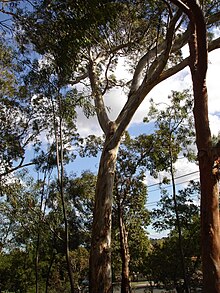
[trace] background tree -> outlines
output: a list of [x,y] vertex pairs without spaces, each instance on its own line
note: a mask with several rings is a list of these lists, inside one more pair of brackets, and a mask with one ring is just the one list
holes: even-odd
[[19,61],[16,52],[11,47],[4,44],[4,41],[1,37],[0,42],[0,68],[1,72],[0,77],[0,87],[1,85],[0,100],[1,107],[0,116],[1,125],[0,130],[1,140],[0,163],[0,181],[3,183],[4,176],[17,169],[32,164],[25,162],[25,153],[30,142],[34,142],[36,140],[38,133],[38,129],[34,120],[33,113],[29,98],[26,95],[25,88],[21,77],[24,69],[22,65]]
[[144,170],[146,165],[146,156],[142,153],[138,153],[135,148],[137,142],[127,134],[126,133],[119,151],[119,157],[117,161],[116,168],[114,188],[114,194],[113,215],[115,219],[113,222],[113,227],[115,226],[114,236],[115,235],[119,234],[121,264],[121,292],[126,293],[131,292],[130,283],[130,272],[129,274],[130,254],[132,258],[133,271],[137,270],[138,264],[135,268],[134,262],[143,257],[139,254],[141,251],[141,245],[140,245],[136,255],[133,249],[131,255],[130,253],[129,244],[135,242],[135,247],[144,233],[145,235],[144,229],[147,225],[149,220],[148,213],[145,207],[147,191],[144,182],[145,174]]
[[[200,244],[199,211],[199,207],[195,203],[200,197],[200,187],[198,182],[191,182],[185,189],[179,190],[176,196],[176,206],[174,205],[173,200],[169,195],[168,190],[163,190],[163,194],[158,204],[158,208],[153,209],[152,213],[153,221],[153,226],[156,230],[161,231],[169,229],[171,231],[169,238],[165,243],[167,243],[162,248],[167,257],[163,257],[164,263],[160,267],[165,279],[160,281],[164,282],[166,278],[166,283],[170,282],[174,285],[179,286],[180,279],[184,279],[183,276],[184,272],[182,268],[182,261],[176,261],[181,259],[183,252],[185,272],[187,279],[189,292],[195,275],[198,271],[201,259],[200,254]],[[180,250],[179,239],[179,227],[181,227],[181,247],[183,251]],[[170,252],[166,251],[166,245],[171,246]],[[168,266],[171,270],[173,272],[169,274],[167,270]],[[176,216],[176,209],[178,212],[178,222]],[[172,253],[174,259],[169,255]],[[172,263],[168,264],[168,259]],[[155,265],[151,264],[153,269]],[[155,257],[153,252],[153,257]]]
[[[1,251],[0,262],[5,263],[1,268],[1,273],[0,282],[2,290],[10,289],[11,290],[19,289],[23,292],[36,291],[36,287],[39,291],[52,292],[59,292],[57,291],[69,292],[70,286],[68,279],[68,275],[67,264],[65,260],[65,232],[61,201],[57,180],[43,182],[42,180],[36,181],[24,171],[21,176],[17,178],[16,182],[11,183],[11,188],[6,189],[0,203],[1,218],[0,225],[0,235]],[[67,204],[67,216],[69,228],[70,245],[70,258],[74,276],[75,286],[80,285],[82,280],[88,277],[89,247],[91,235],[91,230],[92,210],[94,198],[94,188],[96,176],[89,172],[84,172],[81,176],[69,178],[65,176],[65,200]],[[18,278],[19,282],[13,280],[15,274]],[[7,277],[2,271],[8,272]],[[16,262],[17,267],[13,268]],[[13,258],[17,257],[17,261]],[[17,262],[21,262],[18,266]]]
[[[39,240],[41,236],[43,240],[48,239],[47,233],[49,232],[45,227],[43,220],[45,211],[43,207],[45,198],[42,198],[42,182],[39,180],[38,182],[34,182],[32,177],[28,176],[27,172],[23,172],[22,176],[18,177],[14,183],[12,183],[12,187],[16,187],[16,189],[5,189],[0,207],[2,216],[4,221],[1,225],[2,237],[1,241],[5,259],[13,257],[13,251],[17,253],[18,258],[27,257],[27,261],[26,265],[30,267],[27,270],[27,275],[20,278],[19,288],[25,287],[25,293],[31,286],[38,288],[40,280],[42,285],[42,279],[38,278],[40,270],[42,273],[42,266],[39,266],[39,255],[43,246],[43,242],[48,244],[48,242],[42,240],[40,245]],[[28,279],[28,273],[31,275],[29,283],[23,279]],[[7,278],[9,281],[13,274],[9,274]],[[13,286],[13,280],[11,280],[11,286]],[[19,273],[19,267],[23,265],[18,266],[18,275]],[[9,269],[13,270],[9,265]]]
[[182,262],[182,268],[185,290],[189,292],[188,278],[185,265],[185,261],[184,250],[182,240],[182,234],[177,199],[175,180],[175,163],[178,159],[179,154],[180,155],[193,159],[193,149],[192,149],[195,138],[193,123],[193,118],[191,114],[192,106],[192,98],[187,90],[181,93],[177,92],[173,92],[171,97],[169,97],[170,101],[170,105],[167,105],[165,109],[159,110],[159,105],[155,105],[152,103],[149,115],[152,119],[156,119],[155,124],[156,129],[155,131],[153,145],[153,158],[155,167],[155,171],[161,170],[166,171],[170,174],[171,178],[172,192],[171,190],[173,204],[177,226],[179,243],[180,254]]
[[[2,149],[3,154],[1,162],[3,170],[0,177],[6,174],[24,166],[23,162],[25,158],[24,151],[30,142],[36,142],[35,147],[35,152],[41,153],[29,164],[37,164],[37,169],[51,172],[57,161],[58,169],[61,161],[61,171],[58,173],[60,181],[62,200],[64,199],[62,181],[64,170],[63,166],[64,152],[68,147],[72,146],[73,141],[78,138],[75,125],[75,106],[68,104],[75,100],[69,98],[77,92],[71,91],[66,92],[61,96],[58,89],[59,85],[56,73],[49,59],[34,61],[33,62],[25,60],[20,57],[19,63],[15,63],[17,55],[11,49],[6,51],[6,48],[2,44],[1,49],[2,80],[1,78],[2,90],[2,121],[5,122],[2,128],[2,136],[5,143]],[[40,226],[44,214],[38,213],[39,219],[37,223],[36,258],[35,262],[36,274],[36,292],[39,292],[38,283],[38,278],[41,235]],[[49,146],[49,152],[42,144],[39,140],[33,141],[40,132],[40,131],[49,136],[55,131],[55,143]],[[12,15],[17,19],[19,16],[12,11],[17,8],[18,2],[13,5],[12,1],[0,10],[6,14]],[[42,195],[39,203],[41,212],[45,208],[44,195],[42,190]],[[22,69],[24,64],[28,66],[25,67],[29,74],[21,77]],[[12,164],[18,159],[22,159],[15,168]],[[68,161],[73,158],[69,154],[65,156],[65,160]],[[63,200],[63,211],[65,215],[65,204]],[[57,151],[54,156],[54,146]],[[20,223],[15,218],[15,224]],[[3,189],[1,188],[2,194],[4,194]],[[62,160],[58,159],[61,155]],[[31,70],[27,67],[30,66]],[[54,129],[50,126],[53,125]],[[67,218],[65,222],[67,224]]]
[[[94,204],[94,197],[96,181],[96,176],[91,172],[87,170],[82,173],[80,177],[76,177],[69,181],[66,188],[67,195],[69,203],[68,206],[74,210],[75,217],[77,217],[79,227],[81,231],[79,237],[80,241],[79,244],[83,245],[85,248],[90,249],[91,236],[92,220],[92,215]],[[70,226],[72,221],[70,217]],[[75,238],[73,234],[73,241]]]
[[[71,267],[73,271],[73,275],[75,282],[74,286],[79,285],[81,281],[84,277],[88,277],[87,267],[88,259],[84,258],[89,250],[90,246],[91,232],[91,224],[92,212],[94,197],[94,189],[96,178],[91,172],[87,171],[82,173],[80,177],[74,177],[69,178],[65,176],[64,179],[64,192],[66,207],[66,217],[68,221],[69,231],[69,243]],[[51,210],[48,216],[50,218],[47,220],[54,223],[53,229],[61,237],[61,241],[58,242],[56,248],[59,253],[65,254],[65,243],[63,240],[65,239],[64,220],[62,214],[62,208],[61,199],[59,193],[59,187],[57,182],[52,182],[48,205]],[[74,256],[82,252],[84,257],[73,259]],[[81,270],[81,274],[77,269],[82,261],[84,264]]]

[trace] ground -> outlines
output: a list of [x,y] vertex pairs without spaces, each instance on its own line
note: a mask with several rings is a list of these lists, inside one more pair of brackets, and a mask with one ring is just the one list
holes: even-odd
[[[156,289],[153,289],[153,292],[148,289],[146,285],[147,284],[141,283],[137,284],[139,285],[136,284],[132,286],[132,293],[176,293],[176,292],[175,288],[174,290]],[[115,286],[113,292],[116,293],[120,293],[120,288],[119,286]]]

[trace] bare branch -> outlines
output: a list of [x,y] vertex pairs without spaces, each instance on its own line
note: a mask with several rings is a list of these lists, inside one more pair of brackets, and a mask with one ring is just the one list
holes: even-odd
[[207,23],[207,25],[209,25],[213,24],[218,21],[220,20],[220,12],[216,12],[218,13],[208,16]]

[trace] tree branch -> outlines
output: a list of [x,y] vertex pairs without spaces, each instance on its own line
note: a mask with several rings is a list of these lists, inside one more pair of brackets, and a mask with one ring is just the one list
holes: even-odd
[[75,85],[79,83],[83,80],[89,77],[89,73],[87,72],[83,74],[79,76],[78,76],[71,81],[70,82],[71,85]]
[[142,83],[134,94],[132,94],[117,118],[116,123],[118,126],[117,130],[115,134],[116,142],[120,137],[122,133],[123,133],[133,116],[135,112],[143,100],[153,87],[157,84],[161,74],[166,64],[169,57],[170,52],[172,48],[173,38],[173,34],[175,30],[175,26],[181,15],[181,11],[179,9],[176,14],[171,21],[169,27],[167,31],[166,40],[166,47],[164,51],[160,55],[153,63],[149,71],[152,71],[152,75],[146,75]]
[[10,169],[0,174],[0,178],[10,174],[11,173],[12,173],[17,170],[22,168],[30,166],[35,164],[34,162],[30,162],[25,164],[23,164],[24,158],[22,158],[21,162],[17,166]]
[[[136,67],[132,82],[131,89],[129,95],[131,95],[138,87],[138,81],[141,77],[144,68],[150,61],[150,60],[156,56],[156,52],[159,54],[164,50],[166,45],[166,41],[165,40],[160,44],[159,45],[157,49],[156,46],[149,51],[141,58]],[[182,35],[181,37],[175,40],[171,52],[174,52],[181,49],[183,46],[187,44],[190,34],[190,28],[188,28]],[[216,13],[217,14],[212,15],[207,18],[207,25],[211,25],[217,21],[220,20],[220,12]],[[174,0],[175,2],[179,2],[178,0]],[[185,10],[188,11],[188,9]]]
[[103,98],[96,73],[95,71],[95,67],[94,62],[90,59],[88,71],[89,71],[89,76],[92,90],[92,94],[93,98],[94,98],[96,111],[99,122],[100,125],[104,133],[107,134],[109,127],[110,120],[108,117],[105,106]]
[[111,57],[110,55],[109,61],[106,68],[105,75],[106,85],[102,93],[102,95],[104,95],[108,89],[109,84],[108,73],[109,68],[114,57],[114,53]]
[[[160,76],[159,82],[161,82],[172,76],[177,73],[184,69],[185,67],[189,66],[189,56],[183,60],[178,64],[171,68],[170,68],[162,73]],[[208,52],[210,52],[216,49],[220,49],[220,37],[210,42],[208,46]]]
[[4,14],[12,16],[16,19],[19,19],[19,16],[16,14],[10,11],[7,11],[3,9],[0,9],[0,12]]

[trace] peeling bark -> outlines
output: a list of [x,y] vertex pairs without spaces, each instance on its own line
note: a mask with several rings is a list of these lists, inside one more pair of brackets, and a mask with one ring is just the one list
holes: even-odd
[[112,135],[110,130],[106,138],[100,162],[95,197],[94,217],[92,231],[91,251],[90,258],[90,285],[90,293],[108,293],[112,292],[111,260],[111,227],[112,221],[111,217],[112,213],[112,201],[113,199],[112,194],[117,154],[118,152],[119,143],[112,148],[109,148]]

